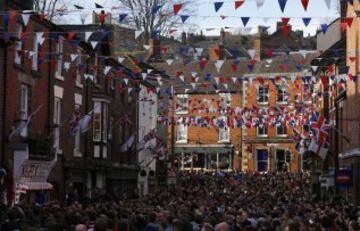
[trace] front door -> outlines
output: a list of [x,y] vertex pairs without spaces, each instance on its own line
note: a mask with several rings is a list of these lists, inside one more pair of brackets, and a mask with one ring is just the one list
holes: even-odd
[[257,171],[260,172],[267,172],[268,170],[268,159],[269,155],[268,150],[264,149],[265,150],[257,150]]

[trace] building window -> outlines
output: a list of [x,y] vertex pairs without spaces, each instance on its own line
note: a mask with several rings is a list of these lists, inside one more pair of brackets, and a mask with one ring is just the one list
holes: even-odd
[[277,124],[276,127],[276,135],[280,137],[286,137],[287,135],[287,130],[286,125],[281,124]]
[[[79,128],[76,129],[74,144],[74,156],[77,157],[82,157],[81,148],[81,132]],[[75,111],[77,112],[79,111],[81,106],[79,105],[75,105]]]
[[63,60],[63,49],[64,41],[63,39],[59,39],[56,48],[56,54],[57,58],[56,69],[56,76],[58,77],[62,77]]
[[180,142],[186,143],[187,141],[187,137],[188,127],[183,123],[179,123],[177,127],[177,142],[182,143]]
[[308,103],[312,103],[313,101],[314,96],[313,98],[313,96],[315,92],[314,84],[312,83],[304,83],[303,86],[303,101]]
[[95,141],[100,142],[101,140],[102,126],[101,122],[102,117],[101,108],[101,102],[95,102],[94,104],[94,108],[93,125],[93,141]]
[[[20,118],[23,121],[27,122],[28,118],[29,100],[29,87],[26,85],[21,85],[21,93]],[[29,127],[25,126],[20,133],[21,137],[27,137],[28,135],[28,128]]]
[[61,117],[61,111],[62,103],[60,98],[55,97],[54,102],[54,115],[53,119],[54,125],[54,135],[53,146],[57,151],[58,153],[60,150],[60,135]]
[[275,86],[277,87],[277,103],[282,104],[287,104],[288,100],[288,93],[286,87],[287,86],[280,85]]
[[32,70],[37,71],[38,71],[38,67],[39,51],[39,45],[40,47],[39,41],[40,37],[39,39],[39,35],[37,32],[36,35],[33,40],[34,43],[33,48],[32,65]]
[[257,136],[262,137],[266,137],[268,136],[267,131],[267,127],[264,125],[260,124],[257,128]]
[[82,82],[81,70],[82,58],[82,52],[80,48],[79,48],[77,52],[78,54],[78,56],[76,62],[76,86],[79,87],[83,87]]
[[109,137],[108,125],[109,119],[109,107],[108,103],[100,101],[95,101],[94,104],[93,126],[93,141],[97,143],[94,144],[94,158],[103,158],[103,159],[107,158],[107,144]]
[[176,104],[176,114],[187,114],[188,112],[188,95],[177,95],[176,98],[177,99]]
[[15,60],[14,60],[16,64],[22,64],[23,45],[23,42],[21,36],[21,35],[23,31],[23,25],[21,23],[17,23],[16,26],[16,33],[18,40],[16,43],[15,52]]
[[257,150],[256,156],[257,162],[257,171],[260,172],[266,172],[268,171],[269,159],[269,154],[268,150],[264,149],[265,150]]
[[267,86],[261,85],[263,86],[259,86],[258,89],[257,96],[258,94],[257,100],[258,104],[264,105],[268,104],[269,96],[269,90]]
[[225,117],[220,117],[218,121],[219,133],[219,142],[229,142],[230,140],[230,129],[227,124],[227,118]]
[[225,113],[227,109],[231,107],[231,94],[229,93],[221,93],[219,94],[220,98],[220,108],[221,112]]

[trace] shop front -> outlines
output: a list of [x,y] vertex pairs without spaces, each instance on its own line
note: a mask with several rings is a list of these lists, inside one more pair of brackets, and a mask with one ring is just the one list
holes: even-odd
[[211,171],[220,170],[229,171],[233,169],[233,145],[185,145],[175,147],[175,154],[178,161],[180,165],[181,170],[198,170]]
[[41,160],[35,160],[29,159],[29,151],[26,145],[22,149],[14,151],[14,163],[13,172],[15,185],[16,189],[15,194],[15,203],[19,203],[21,199],[27,199],[29,203],[35,203],[44,202],[50,197],[50,192],[54,186],[48,182],[48,178],[50,173],[57,161],[56,156],[53,160],[49,161]]

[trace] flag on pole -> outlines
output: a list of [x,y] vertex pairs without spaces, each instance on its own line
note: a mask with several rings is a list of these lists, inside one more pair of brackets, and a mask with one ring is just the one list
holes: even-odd
[[32,120],[33,117],[39,112],[43,105],[40,105],[33,113],[29,115],[27,119],[25,120],[20,121],[20,122],[14,130],[10,133],[8,137],[8,141],[11,141],[15,136],[19,134],[29,125]]
[[120,151],[123,152],[127,152],[133,144],[135,140],[135,134],[131,135],[127,141],[123,144],[122,145],[120,148]]

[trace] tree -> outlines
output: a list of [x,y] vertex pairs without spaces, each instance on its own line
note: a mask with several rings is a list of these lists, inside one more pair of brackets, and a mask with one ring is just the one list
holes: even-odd
[[[145,44],[151,36],[151,33],[155,31],[159,31],[161,36],[167,33],[172,29],[173,29],[182,24],[181,18],[179,15],[190,15],[193,11],[190,6],[192,6],[194,1],[188,0],[123,0],[119,0],[129,13],[128,12],[127,22],[132,26],[138,30],[142,30],[144,33],[143,38],[144,36]],[[173,10],[173,4],[183,4],[182,9],[178,15],[174,15]],[[160,10],[155,14],[153,14],[153,6],[161,6]]]
[[62,15],[61,14],[61,10],[58,9],[64,9],[65,7],[65,3],[61,0],[34,0],[34,11],[40,14],[45,14],[50,21],[52,21],[54,17]]

